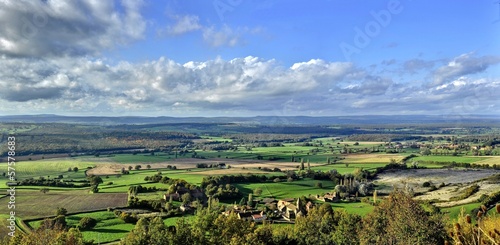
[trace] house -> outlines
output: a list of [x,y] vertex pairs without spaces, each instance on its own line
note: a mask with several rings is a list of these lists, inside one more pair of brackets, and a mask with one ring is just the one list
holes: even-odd
[[237,215],[239,219],[250,221],[258,222],[262,222],[262,221],[267,219],[267,217],[263,211],[253,210],[248,210],[250,211],[245,210],[231,209],[233,210],[229,210],[222,213],[223,215],[228,216],[233,213]]
[[264,213],[265,212],[261,212],[257,214],[252,214],[252,220],[257,223],[261,223],[268,218],[267,217]]
[[177,193],[165,194],[164,195],[164,200],[169,201],[170,199],[171,197],[172,199],[172,200],[176,201],[180,201],[181,197],[179,194],[180,193],[175,192]]
[[334,193],[326,193],[326,194],[322,196],[318,195],[316,195],[316,199],[325,202],[335,202],[339,201],[339,198],[337,192],[332,192]]
[[237,212],[237,215],[239,219],[244,220],[250,221],[253,220],[252,216],[252,212]]
[[282,215],[283,218],[290,221],[291,220],[293,220],[297,217],[306,215],[306,211],[302,210],[301,207],[300,199],[297,199],[296,205],[295,205],[291,202],[295,199],[291,198],[289,199],[279,200],[278,203],[278,210],[281,211]]

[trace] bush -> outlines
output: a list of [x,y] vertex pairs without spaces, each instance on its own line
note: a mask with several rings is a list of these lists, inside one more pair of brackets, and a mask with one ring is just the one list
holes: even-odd
[[427,181],[423,183],[422,186],[423,187],[428,188],[426,187],[430,187],[431,183],[428,181]]
[[367,203],[369,204],[373,203],[371,202],[369,197],[363,197],[362,199],[361,197],[361,202],[363,203]]
[[263,190],[261,190],[263,189],[259,187],[254,190],[253,191],[254,194],[258,196],[260,196],[261,195]]
[[315,185],[316,188],[323,188],[323,186],[321,182],[316,182]]
[[495,193],[494,193],[489,196],[482,201],[482,204],[488,207],[489,206],[494,204],[500,201],[500,191]]
[[79,228],[82,230],[86,230],[91,229],[97,224],[97,220],[93,218],[89,217],[84,217],[80,220],[79,224]]
[[136,223],[138,219],[137,218],[136,216],[129,213],[122,212],[119,217],[121,219],[126,223],[132,223],[132,224]]
[[68,213],[67,209],[60,207],[58,207],[55,214],[57,215],[55,216],[63,215],[63,216],[67,214]]

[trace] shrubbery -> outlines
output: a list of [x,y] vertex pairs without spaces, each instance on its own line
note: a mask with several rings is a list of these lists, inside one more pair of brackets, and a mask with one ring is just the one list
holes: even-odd
[[89,217],[83,217],[79,222],[79,227],[81,230],[85,230],[92,229],[97,224],[97,220],[93,218]]

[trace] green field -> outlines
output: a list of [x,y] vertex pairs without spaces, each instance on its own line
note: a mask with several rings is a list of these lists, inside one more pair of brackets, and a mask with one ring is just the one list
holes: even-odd
[[412,159],[414,161],[427,161],[444,162],[448,162],[467,163],[472,163],[477,162],[488,159],[486,158],[471,157],[461,156],[420,156]]
[[[85,174],[84,172],[87,167],[93,167],[97,164],[95,162],[87,161],[80,159],[67,158],[63,159],[48,159],[33,161],[28,161],[16,162],[15,166],[11,166],[15,169],[16,178],[20,179],[33,178],[37,178],[41,176],[45,177],[49,176],[52,178],[62,175],[66,179],[75,179],[84,178]],[[7,172],[7,163],[0,163],[0,168],[3,172]],[[72,168],[74,167],[78,167],[78,172],[68,171],[68,168]]]
[[338,164],[333,164],[314,167],[310,168],[317,171],[320,170],[326,172],[330,171],[331,170],[335,170],[341,174],[352,173],[357,169],[361,169],[370,171],[374,171],[379,167],[383,167],[388,164],[376,163],[351,163],[347,166],[343,163],[336,163]]
[[[269,197],[273,197],[278,199],[291,198],[291,197],[295,198],[299,197],[319,194],[329,192],[334,188],[333,182],[325,180],[318,180],[306,179],[304,180],[299,180],[291,182],[265,183],[234,184],[240,189],[240,191],[246,195],[253,192],[256,188],[262,188],[263,192],[259,197],[262,198]],[[314,186],[318,182],[322,183],[323,188],[318,188]]]
[[[107,158],[111,161],[118,163],[125,164],[139,164],[156,163],[170,161],[175,160],[175,155],[169,155],[165,153],[155,153],[155,155],[154,156],[150,154],[119,154],[113,155],[110,157],[105,157]],[[178,158],[182,158],[182,156],[178,155]]]
[[[130,230],[134,228],[135,224],[128,224],[123,221],[115,216],[113,212],[100,211],[98,212],[93,212],[70,215],[67,216],[66,219],[68,226],[77,226],[81,218],[85,217],[89,217],[93,218],[97,220],[97,224],[94,228],[90,230],[86,230],[82,231],[84,239],[88,241],[93,240],[98,243],[114,241],[122,238],[126,236]],[[40,226],[42,221],[32,221],[28,223],[32,228],[36,228]]]
[[456,220],[460,213],[462,208],[465,209],[465,214],[471,214],[471,212],[472,210],[481,206],[481,203],[478,202],[472,203],[446,208],[443,208],[440,210],[448,216],[450,222],[452,222]]
[[172,217],[165,219],[164,220],[164,224],[167,226],[174,226],[179,219],[183,218],[187,221],[190,222],[194,220],[195,216],[191,215],[186,215],[182,217]]
[[366,203],[357,202],[353,203],[343,202],[339,202],[337,203],[331,203],[331,204],[335,211],[335,209],[340,208],[346,210],[346,212],[354,214],[357,214],[361,216],[364,216],[369,213],[373,211],[374,207],[374,206],[371,205]]

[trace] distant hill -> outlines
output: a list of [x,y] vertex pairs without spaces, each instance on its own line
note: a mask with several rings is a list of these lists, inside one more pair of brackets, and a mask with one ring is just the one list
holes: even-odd
[[500,116],[484,115],[452,116],[426,115],[406,115],[402,116],[396,115],[379,115],[357,116],[332,116],[320,117],[298,116],[267,116],[245,117],[167,117],[163,116],[157,117],[144,117],[136,116],[114,117],[90,116],[65,116],[45,114],[39,115],[22,115],[0,116],[0,122],[48,123],[73,123],[92,124],[107,125],[130,124],[159,124],[182,123],[231,123],[248,124],[271,125],[343,125],[348,124],[352,125],[383,124],[422,124],[435,123],[458,124],[473,124],[477,123],[484,124],[491,124],[500,123]]

